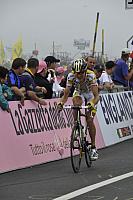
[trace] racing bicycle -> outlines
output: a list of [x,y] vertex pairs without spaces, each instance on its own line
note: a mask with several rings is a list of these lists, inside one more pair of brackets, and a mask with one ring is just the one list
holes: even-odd
[[81,120],[81,116],[86,117],[86,114],[84,114],[81,112],[81,108],[82,109],[88,110],[88,106],[80,106],[66,105],[62,107],[65,109],[71,109],[76,110],[77,114],[77,120],[76,120],[72,129],[70,144],[70,149],[71,161],[72,167],[74,172],[77,173],[80,171],[81,161],[83,157],[84,156],[85,156],[85,160],[87,165],[87,167],[91,167],[92,162],[90,157],[91,151],[91,143],[90,143],[86,140],[88,128],[86,124],[84,129],[84,127]]

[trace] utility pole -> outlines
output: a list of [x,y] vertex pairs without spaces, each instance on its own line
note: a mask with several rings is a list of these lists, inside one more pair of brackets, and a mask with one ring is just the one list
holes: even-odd
[[96,24],[95,29],[94,37],[93,44],[92,56],[94,56],[95,52],[96,40],[97,36],[98,24],[99,16],[99,12],[97,12]]
[[32,52],[32,56],[37,58],[37,57],[39,53],[38,49],[37,51],[37,46],[35,42],[34,46],[34,50]]
[[103,64],[104,62],[104,29],[102,29],[102,51],[101,58]]

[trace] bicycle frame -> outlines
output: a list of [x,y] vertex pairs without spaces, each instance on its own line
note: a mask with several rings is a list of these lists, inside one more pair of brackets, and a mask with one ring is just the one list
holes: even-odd
[[77,121],[75,123],[75,127],[76,125],[79,130],[79,134],[81,135],[79,135],[81,140],[80,143],[81,141],[81,145],[83,145],[82,142],[83,144],[84,135],[83,126],[81,120],[81,113],[79,108],[76,108],[77,112]]
[[68,105],[64,105],[63,108],[66,109],[72,109],[77,111],[77,119],[75,125],[77,125],[80,130],[80,125],[81,127],[82,132],[81,130],[80,132],[82,133],[79,133],[83,135],[80,135],[80,139],[81,137],[83,141],[84,136],[84,132],[83,132],[82,128],[83,126],[81,120],[81,116],[87,117],[85,116],[87,115],[82,115],[80,111],[82,109],[88,109],[88,106],[78,106]]

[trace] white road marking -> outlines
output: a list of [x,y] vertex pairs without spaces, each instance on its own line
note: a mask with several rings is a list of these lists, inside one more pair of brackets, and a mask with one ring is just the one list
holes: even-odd
[[104,199],[104,197],[100,197],[92,196],[88,196],[86,197],[96,198],[91,200],[99,200]]
[[62,196],[58,197],[52,200],[68,200],[81,195],[91,191],[99,188],[110,184],[125,179],[133,176],[133,172],[130,172],[125,174],[109,179],[108,179],[104,181],[88,186],[75,191]]
[[35,200],[52,200],[52,197],[51,197],[44,195],[31,195],[33,196],[29,196],[28,199]]
[[[28,199],[35,200],[52,200],[52,198],[45,195],[31,195],[33,196],[29,196]],[[104,196],[88,196],[86,197],[93,198],[92,200],[99,200],[104,199]],[[114,200],[116,200],[115,198]]]
[[118,197],[116,197],[112,200],[118,200]]

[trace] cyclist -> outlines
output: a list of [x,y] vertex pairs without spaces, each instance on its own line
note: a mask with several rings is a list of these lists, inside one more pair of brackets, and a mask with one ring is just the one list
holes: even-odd
[[[89,132],[91,140],[91,160],[95,160],[98,158],[98,154],[96,148],[95,142],[96,130],[94,122],[94,117],[96,113],[96,106],[99,100],[98,87],[96,77],[93,71],[87,69],[87,64],[84,59],[78,59],[74,61],[72,70],[68,75],[66,87],[64,91],[64,95],[63,96],[58,104],[58,108],[61,110],[63,107],[63,106],[67,101],[71,87],[74,86],[75,90],[74,91],[72,100],[74,105],[77,106],[81,106],[83,102],[83,98],[87,103],[88,107],[89,108],[86,114],[87,118],[86,116],[87,125],[89,129]],[[74,119],[76,122],[76,113],[74,113]]]

